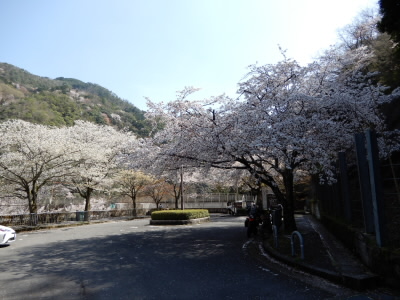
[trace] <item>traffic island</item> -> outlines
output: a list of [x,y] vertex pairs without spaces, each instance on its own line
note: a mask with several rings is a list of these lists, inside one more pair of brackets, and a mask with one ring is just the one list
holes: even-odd
[[209,211],[205,209],[192,209],[190,210],[164,210],[156,211],[152,212],[151,216],[150,225],[180,225],[199,224],[204,222],[208,222],[210,220]]

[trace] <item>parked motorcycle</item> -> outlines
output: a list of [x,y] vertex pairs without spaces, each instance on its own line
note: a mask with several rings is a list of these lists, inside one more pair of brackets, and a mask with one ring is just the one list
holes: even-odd
[[247,219],[246,217],[245,226],[246,228],[247,226],[247,236],[249,239],[252,235],[257,235],[258,231],[258,228],[260,221],[259,219],[252,215],[250,215]]

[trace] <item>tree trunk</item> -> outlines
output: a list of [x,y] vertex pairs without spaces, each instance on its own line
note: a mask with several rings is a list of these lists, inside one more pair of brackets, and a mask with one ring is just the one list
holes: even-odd
[[245,165],[250,173],[255,174],[255,178],[270,187],[276,197],[278,202],[283,206],[284,228],[285,232],[290,233],[298,229],[297,228],[294,216],[294,193],[293,189],[294,185],[294,178],[293,169],[285,169],[281,174],[283,178],[284,182],[285,190],[285,194],[282,192],[277,183],[271,175],[266,171],[262,172],[258,171],[249,164],[249,162],[244,159],[237,159],[237,161]]
[[136,198],[136,194],[133,192],[131,195],[131,197],[133,205],[133,209],[132,213],[133,217],[136,217],[137,215],[137,211]]
[[89,221],[89,212],[91,208],[90,202],[92,191],[93,193],[93,188],[88,187],[86,190],[85,197],[85,210],[84,219],[85,221]]
[[34,195],[32,198],[31,211],[32,209],[31,213],[37,213],[37,195]]
[[32,213],[36,213],[35,208],[34,209],[35,205],[32,200],[32,197],[30,196],[28,196],[28,202],[29,212]]
[[175,184],[174,185],[174,191],[175,205],[175,209],[178,209],[179,205],[180,194],[181,192],[180,187],[177,192],[177,186],[179,185]]
[[36,193],[33,189],[29,189],[29,187],[25,190],[27,190],[28,204],[29,208],[29,212],[32,213],[37,213],[37,191]]
[[175,209],[178,209],[179,208],[179,204],[180,194],[179,192],[175,197]]
[[293,231],[297,230],[297,228],[294,216],[294,177],[293,170],[291,169],[286,169],[282,175],[283,175],[283,179],[285,188],[285,202],[283,214],[284,216],[284,221],[285,231],[289,233],[293,232]]
[[298,229],[297,228],[294,216],[294,207],[293,202],[294,204],[293,181],[293,170],[287,170],[282,174],[283,178],[285,187],[285,195],[279,188],[275,181],[273,181],[271,177],[267,178],[270,179],[263,182],[268,185],[272,190],[277,199],[278,203],[279,203],[283,206],[284,229],[286,233],[290,233]]

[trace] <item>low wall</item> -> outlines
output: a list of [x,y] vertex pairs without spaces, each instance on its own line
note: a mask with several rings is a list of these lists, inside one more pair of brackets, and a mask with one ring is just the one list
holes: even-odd
[[363,233],[341,222],[327,216],[321,216],[321,221],[328,230],[333,234],[365,264],[371,271],[380,276],[383,283],[395,289],[400,289],[398,284],[400,281],[400,250],[388,249],[383,247],[381,248],[377,246],[374,235]]
[[210,202],[189,202],[184,204],[185,209],[222,209],[226,208],[227,210],[227,206],[226,203]]
[[393,288],[400,289],[399,283],[400,281],[400,250],[392,251],[386,248],[380,248],[376,245],[375,241],[375,237],[367,234],[358,232],[353,237],[355,253],[359,256],[363,263],[369,267],[374,272],[382,277],[385,283]]
[[210,220],[210,217],[206,217],[202,218],[185,220],[150,220],[150,225],[181,225],[198,224],[211,221]]

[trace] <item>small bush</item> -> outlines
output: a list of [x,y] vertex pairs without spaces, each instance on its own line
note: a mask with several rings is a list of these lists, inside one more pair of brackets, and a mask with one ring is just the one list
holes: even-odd
[[151,219],[154,220],[187,220],[200,218],[209,217],[209,213],[208,210],[204,209],[193,209],[189,210],[169,210],[155,211],[151,213]]

